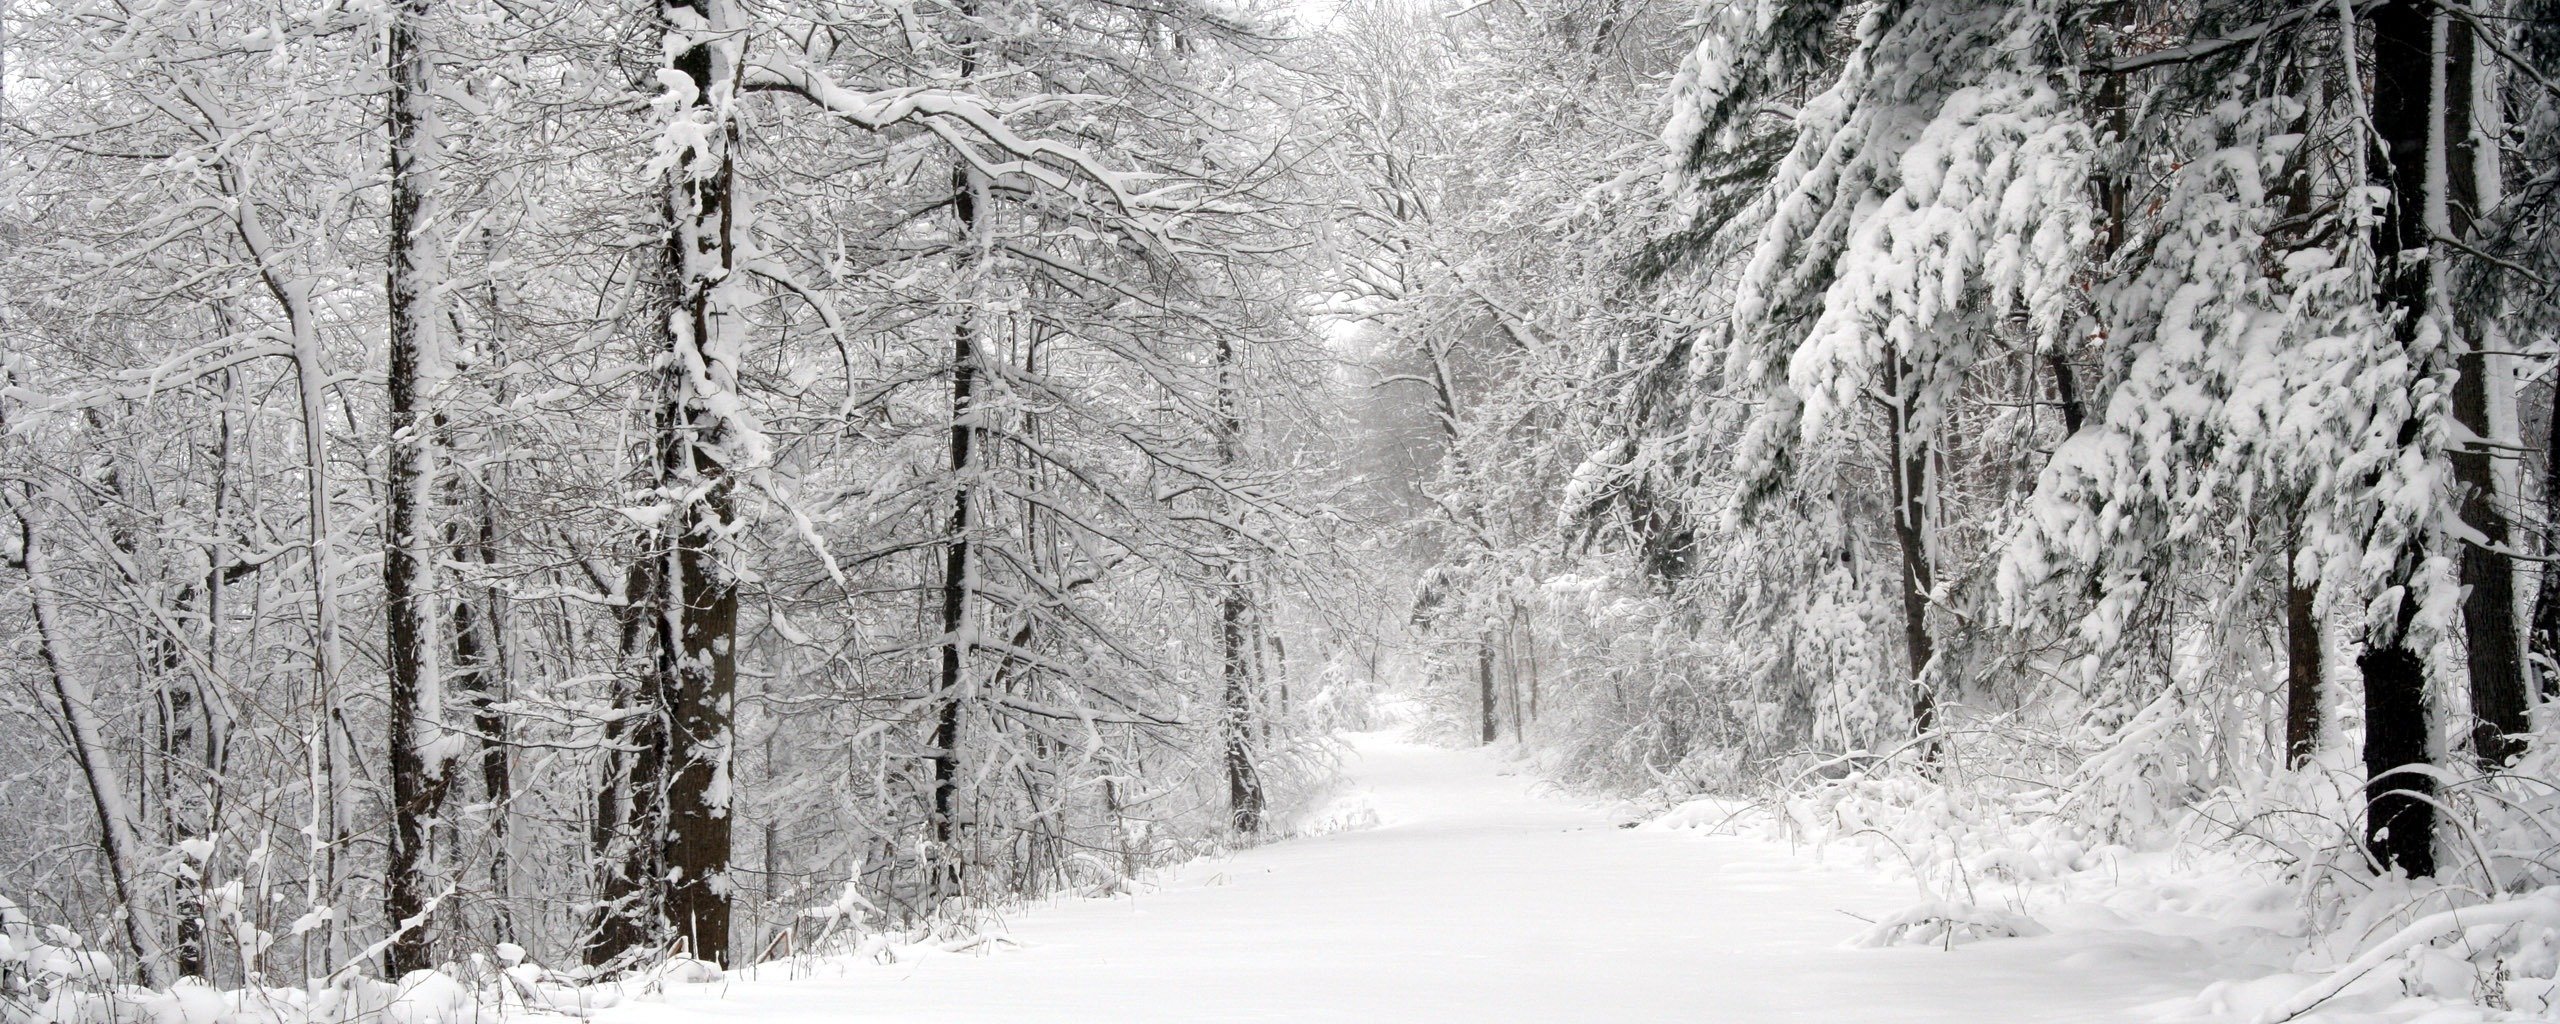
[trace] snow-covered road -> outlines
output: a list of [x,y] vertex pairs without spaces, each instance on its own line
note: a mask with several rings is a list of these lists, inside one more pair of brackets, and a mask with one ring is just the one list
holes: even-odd
[[1064,901],[1025,910],[1008,921],[1016,947],[987,955],[933,954],[896,965],[850,964],[793,980],[736,978],[605,1011],[601,1024],[815,1024],[819,1022],[1620,1021],[2047,1024],[2146,1019],[2133,1006],[2194,992],[2196,981],[2181,970],[2054,939],[2017,939],[1940,949],[1848,949],[1841,944],[1871,919],[1917,902],[1912,887],[1819,865],[1763,840],[1693,831],[1627,829],[1573,800],[1532,794],[1533,784],[1482,752],[1428,748],[1373,734],[1353,738],[1352,787],[1378,809],[1380,827],[1282,842],[1184,868],[1138,898]]

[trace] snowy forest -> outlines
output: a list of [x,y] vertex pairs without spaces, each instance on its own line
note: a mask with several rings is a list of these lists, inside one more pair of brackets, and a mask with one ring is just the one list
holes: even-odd
[[2560,0],[0,0],[0,1023],[481,1024],[519,1015],[698,1024],[704,1014],[816,1020],[1659,1020],[2020,1021],[2473,1022],[2560,1017]]

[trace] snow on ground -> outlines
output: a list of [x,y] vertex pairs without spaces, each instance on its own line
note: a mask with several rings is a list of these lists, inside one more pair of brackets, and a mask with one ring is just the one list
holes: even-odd
[[844,959],[818,967],[775,965],[601,1011],[598,1024],[808,1024],[850,1022],[1572,1021],[1861,1022],[2062,1022],[2147,1020],[2217,978],[2207,944],[2078,930],[1944,947],[1852,945],[1922,895],[1873,872],[1821,867],[1777,842],[1698,829],[1629,828],[1590,806],[1548,794],[1485,751],[1436,749],[1373,733],[1351,737],[1350,782],[1332,817],[1352,829],[1279,842],[1178,868],[1135,897],[1062,901],[1024,909],[1005,923],[1010,945],[989,953],[909,953],[896,964]]

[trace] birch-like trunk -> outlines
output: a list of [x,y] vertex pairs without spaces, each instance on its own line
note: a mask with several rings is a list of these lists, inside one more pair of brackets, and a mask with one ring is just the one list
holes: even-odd
[[2489,75],[2470,21],[2438,13],[2433,17],[2435,59],[2430,91],[2429,197],[2424,213],[2430,247],[2427,311],[2446,337],[2457,373],[2451,409],[2464,434],[2451,453],[2460,517],[2479,537],[2463,545],[2460,558],[2474,755],[2484,768],[2497,768],[2524,751],[2524,734],[2530,729],[2525,646],[2519,620],[2512,531],[2508,516],[2513,490],[2500,456],[2483,442],[2511,441],[2512,382],[2504,359],[2484,344],[2486,326],[2452,298],[2453,276],[2445,258],[2453,241],[2470,235],[2475,212],[2482,208],[2484,158],[2493,168],[2495,143],[2480,133],[2483,82]]

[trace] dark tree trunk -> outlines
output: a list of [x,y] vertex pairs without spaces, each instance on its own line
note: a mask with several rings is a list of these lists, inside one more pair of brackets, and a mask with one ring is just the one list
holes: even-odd
[[430,747],[440,732],[440,681],[434,677],[434,556],[430,547],[433,421],[429,407],[436,347],[434,246],[430,233],[435,133],[431,105],[435,79],[424,33],[429,0],[401,0],[393,5],[388,35],[390,152],[388,308],[389,332],[388,410],[390,434],[382,564],[389,699],[388,746],[393,818],[385,876],[384,916],[395,933],[385,951],[383,967],[391,978],[433,966],[432,931],[429,926],[429,828],[440,812],[448,787],[445,766],[429,759]]
[[[2326,647],[2317,611],[2318,579],[2300,579],[2295,564],[2301,554],[2300,527],[2305,513],[2298,492],[2287,514],[2284,554],[2285,593],[2284,622],[2288,660],[2285,757],[2289,766],[2299,767],[2307,763],[2318,749],[2322,721]],[[2291,223],[2308,223],[2315,203],[2311,147],[2304,147],[2285,168],[2283,184],[2285,198],[2284,221]],[[2301,88],[2300,70],[2288,66],[2278,87],[2289,92]],[[2295,126],[2304,134],[2312,130],[2313,107],[2307,104]],[[2277,243],[2270,241],[2269,260],[2277,259]],[[2288,248],[2301,244],[2296,240],[2284,243]]]
[[664,719],[657,711],[650,681],[654,635],[648,604],[654,588],[654,567],[646,559],[631,568],[622,586],[626,602],[620,613],[620,642],[625,669],[618,679],[614,707],[623,713],[607,723],[601,736],[605,753],[590,832],[590,855],[598,875],[597,901],[582,952],[588,966],[618,966],[659,946],[666,926],[654,880],[664,876],[661,848],[655,838],[662,832],[663,804],[659,797],[664,751]]
[[[2434,873],[2432,779],[2405,769],[2429,764],[2430,711],[2426,697],[2427,664],[2410,634],[2417,607],[2411,594],[2428,554],[2423,539],[2414,539],[2398,554],[2389,580],[2395,608],[2389,620],[2377,626],[2359,662],[2365,685],[2364,760],[2368,774],[2365,849],[2383,870],[2398,868],[2416,878]],[[2425,213],[2434,198],[2427,187],[2427,152],[2436,123],[2430,97],[2434,71],[2431,6],[2421,0],[2392,0],[2373,11],[2374,43],[2373,125],[2380,146],[2375,171],[2393,195],[2374,246],[2381,258],[2380,297],[2401,345],[2414,348],[2431,299],[2429,266],[2410,255],[2429,244]],[[2415,423],[2403,428],[2402,445],[2415,436]]]
[[1540,711],[1540,678],[1538,636],[1533,615],[1526,608],[1519,610],[1522,632],[1524,636],[1524,664],[1526,700],[1525,717],[1520,726],[1520,732],[1525,736],[1532,724],[1538,719]]
[[2287,546],[2285,615],[2288,662],[2286,718],[2286,763],[2299,768],[2317,751],[2321,721],[2321,698],[2324,668],[2322,639],[2316,612],[2317,585],[2297,578],[2293,565],[2293,547]]
[[638,595],[650,654],[634,697],[645,712],[633,721],[626,829],[632,837],[625,882],[637,886],[624,921],[636,928],[663,928],[663,943],[719,964],[730,961],[732,820],[729,789],[739,607],[735,575],[724,559],[735,515],[735,477],[727,461],[741,429],[718,399],[735,396],[739,385],[735,334],[744,322],[720,292],[737,267],[732,211],[739,129],[728,111],[710,107],[715,86],[731,80],[736,13],[726,0],[662,0],[657,13],[669,47],[668,67],[692,84],[687,116],[709,113],[713,130],[696,135],[691,156],[670,168],[665,196],[667,233],[659,269],[661,346],[664,353],[655,434],[654,497],[668,503]]
[[[152,641],[151,671],[159,699],[159,758],[163,822],[175,848],[177,870],[170,872],[172,912],[170,956],[178,976],[210,979],[204,883],[211,866],[207,859],[193,852],[194,844],[210,837],[210,802],[187,792],[186,766],[207,767],[208,726],[194,681],[180,679],[185,673],[179,638],[166,630],[155,630]],[[183,586],[175,600],[176,617],[182,621],[195,610],[197,588]]]
[[[501,651],[499,599],[493,588],[464,588],[451,604],[453,679],[465,694],[472,711],[472,726],[478,745],[478,772],[488,816],[487,830],[490,847],[487,864],[493,928],[501,938],[514,935],[510,904],[510,807],[513,794],[507,744],[507,719],[497,708],[505,696]],[[497,565],[495,507],[486,492],[476,492],[467,501],[475,514],[468,535],[458,520],[448,529],[448,543],[458,562],[476,562],[493,571]]]
[[[184,623],[195,615],[199,592],[194,584],[181,584],[169,608],[149,607],[144,613],[147,637],[143,662],[157,709],[156,776],[145,774],[144,785],[156,784],[161,822],[174,850],[178,870],[169,872],[172,941],[167,953],[179,977],[207,977],[208,948],[205,924],[204,873],[211,865],[188,850],[194,841],[211,836],[211,814],[206,802],[181,793],[186,786],[184,765],[195,764],[210,769],[211,724],[204,712],[199,685],[186,671]],[[123,560],[125,580],[147,605],[153,600],[141,571],[144,547],[141,532],[131,517],[114,515],[108,538]],[[100,483],[124,506],[134,501],[124,464],[112,463]],[[109,421],[94,408],[87,415],[92,426],[103,430]],[[209,587],[220,570],[218,566],[207,575]],[[217,463],[228,458],[226,448],[217,453]]]
[[1926,516],[1928,445],[1921,439],[1910,436],[1909,370],[1897,356],[1890,365],[1886,437],[1894,504],[1894,527],[1900,550],[1900,593],[1908,676],[1907,683],[1914,734],[1919,739],[1922,765],[1933,768],[1940,762],[1942,742],[1937,736],[1937,703],[1933,678],[1934,641],[1927,624],[1927,608],[1934,583],[1929,551],[1929,524]]
[[[663,618],[659,683],[665,690],[668,747],[664,847],[666,916],[678,939],[694,957],[728,964],[731,902],[728,874],[733,843],[728,782],[735,670],[734,647],[738,614],[737,593],[715,547],[734,510],[725,482],[702,502],[689,505],[671,557],[681,583],[664,595],[681,612]],[[696,447],[696,469],[708,478],[720,473],[719,464]]]
[[[971,538],[977,427],[975,420],[979,362],[972,311],[962,310],[953,333],[948,458],[953,494],[946,532],[942,578],[940,582],[942,639],[939,645],[939,687],[932,739],[933,779],[930,836],[932,843],[931,892],[939,900],[958,896],[965,881],[960,854],[960,836],[955,816],[964,705],[965,657],[970,606]],[[953,168],[953,205],[960,230],[959,244],[963,249],[979,230],[979,191],[965,166]]]
[[[2431,724],[2426,696],[2426,668],[2420,655],[2404,642],[2371,646],[2357,659],[2364,678],[2366,722],[2363,755],[2368,777],[2365,789],[2368,816],[2364,845],[2369,856],[2384,870],[2399,868],[2413,878],[2433,875],[2434,785],[2432,777],[2403,769],[2425,768],[2430,762],[2429,735]],[[2396,636],[2405,636],[2416,609],[2405,597],[2399,601]]]
[[1488,628],[1487,635],[1478,641],[1477,672],[1481,719],[1481,743],[1493,744],[1498,738],[1498,707],[1495,680],[1495,648]]

